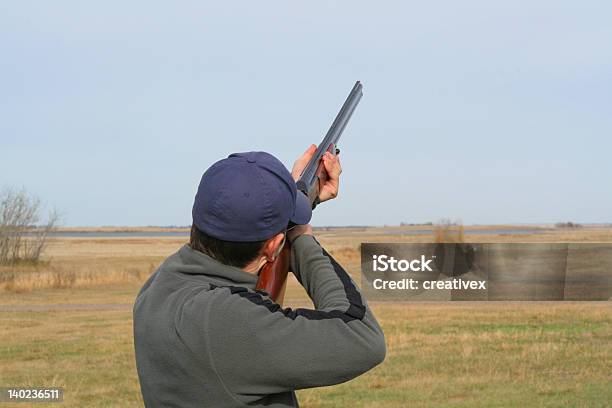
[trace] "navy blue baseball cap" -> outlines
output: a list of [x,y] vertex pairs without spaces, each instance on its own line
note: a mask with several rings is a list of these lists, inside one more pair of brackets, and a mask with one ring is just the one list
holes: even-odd
[[307,224],[311,218],[311,205],[305,194],[297,190],[295,182],[287,169],[277,158],[266,152],[233,153],[227,158],[214,163],[202,176],[195,199],[192,212],[193,222],[198,229],[211,236],[220,240],[244,242],[265,240],[286,229],[290,221],[296,224]]

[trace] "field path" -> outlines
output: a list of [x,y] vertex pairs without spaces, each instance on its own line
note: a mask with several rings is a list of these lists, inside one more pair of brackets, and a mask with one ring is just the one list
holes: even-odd
[[[133,303],[57,303],[55,304],[0,304],[0,313],[5,312],[42,312],[65,311],[131,311],[133,308]],[[309,307],[308,303],[300,300],[291,302],[291,308],[302,307]]]
[[[391,302],[377,301],[370,301],[369,304],[378,306],[383,305],[407,306],[417,308],[424,306],[445,308],[456,308],[480,306],[485,306],[489,308],[497,306],[519,305],[588,305],[608,308],[612,306],[611,301],[497,301],[493,302],[479,301],[395,301]],[[60,303],[58,304],[0,304],[0,313],[5,312],[41,312],[64,311],[131,311],[133,307],[133,303]],[[301,307],[311,307],[307,302],[301,301],[293,301],[290,306],[294,309]]]
[[132,310],[134,304],[128,303],[110,303],[108,304],[30,304],[8,305],[0,305],[0,312],[40,312],[63,311],[123,311]]

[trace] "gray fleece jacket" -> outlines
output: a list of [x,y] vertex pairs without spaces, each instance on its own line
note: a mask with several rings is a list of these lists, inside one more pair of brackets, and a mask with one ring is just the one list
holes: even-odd
[[385,356],[385,345],[383,333],[361,293],[345,271],[318,243],[312,236],[302,235],[292,244],[292,270],[313,301],[315,310],[282,308],[268,298],[266,292],[254,291],[257,276],[223,264],[186,245],[167,259],[143,286],[134,305],[134,338],[137,368],[144,402],[147,407],[298,407],[294,390],[342,383],[363,373],[382,362]]

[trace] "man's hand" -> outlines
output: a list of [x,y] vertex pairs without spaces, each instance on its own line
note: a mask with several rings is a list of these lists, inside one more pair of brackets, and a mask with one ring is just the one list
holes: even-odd
[[326,181],[319,192],[319,198],[321,202],[323,202],[337,197],[339,189],[339,178],[342,171],[339,159],[339,157],[327,151],[322,158],[323,163],[328,176]]
[[[339,189],[339,177],[342,171],[339,159],[339,157],[328,152],[326,152],[322,158],[323,163],[328,176],[326,181],[320,190],[319,195],[320,203],[337,197]],[[292,176],[295,181],[297,181],[310,160],[316,152],[317,147],[314,144],[309,146],[302,156],[295,161],[292,171]]]
[[296,225],[292,228],[287,231],[287,238],[289,242],[293,242],[296,238],[302,235],[313,235],[313,231],[311,226],[310,224],[306,224],[304,225]]

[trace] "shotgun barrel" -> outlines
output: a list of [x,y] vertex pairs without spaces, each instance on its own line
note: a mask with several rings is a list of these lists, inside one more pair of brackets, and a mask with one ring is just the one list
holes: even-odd
[[306,166],[299,179],[296,183],[299,190],[308,196],[313,208],[319,203],[318,199],[320,186],[324,183],[325,174],[321,158],[328,151],[335,155],[337,144],[355,109],[359,103],[362,96],[362,84],[357,81],[336,117],[323,140],[319,145],[314,155]]
[[[319,193],[321,186],[325,183],[327,176],[321,157],[328,151],[335,154],[338,141],[362,96],[362,85],[358,80],[339,112],[323,140],[319,145],[316,152],[307,165],[296,183],[299,190],[308,196],[313,208],[319,203]],[[280,254],[274,261],[266,263],[260,271],[255,289],[267,292],[274,301],[282,305],[286,284],[286,280],[290,265],[291,251],[289,242],[287,239]]]

